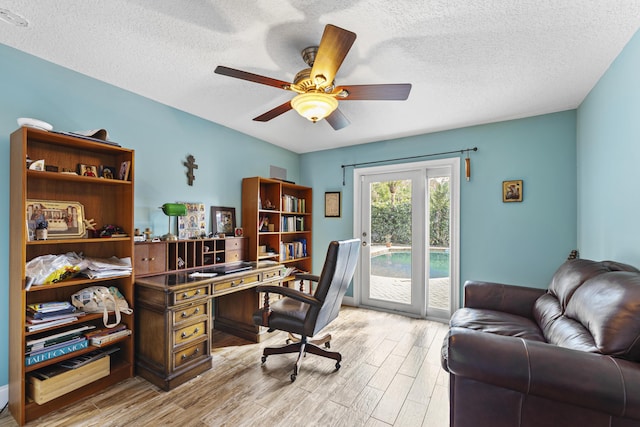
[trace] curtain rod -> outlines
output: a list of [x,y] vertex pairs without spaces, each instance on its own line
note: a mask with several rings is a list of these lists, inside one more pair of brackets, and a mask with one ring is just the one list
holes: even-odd
[[478,151],[478,147],[472,147],[474,148],[469,148],[444,152],[406,157],[390,159],[357,163],[349,164],[345,164],[341,165],[342,170],[343,174],[343,187],[345,184],[345,171],[347,167],[357,167],[365,165],[384,163],[402,160],[408,160],[426,157],[438,156],[441,155],[459,153],[463,155],[466,151],[468,156],[469,151]]

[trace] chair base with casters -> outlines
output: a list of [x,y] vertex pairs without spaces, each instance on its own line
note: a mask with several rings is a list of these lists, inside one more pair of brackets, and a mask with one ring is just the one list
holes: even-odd
[[[264,306],[253,314],[254,324],[268,327],[269,331],[280,330],[290,333],[285,346],[276,348],[268,347],[263,350],[262,363],[265,363],[268,356],[277,354],[298,353],[298,357],[290,378],[292,382],[297,378],[303,358],[309,353],[334,360],[336,371],[340,368],[342,356],[339,352],[329,351],[331,335],[326,335],[313,339],[317,334],[338,316],[344,294],[353,277],[359,254],[360,241],[356,239],[336,241],[330,243],[321,276],[306,274],[296,275],[296,280],[318,282],[312,295],[299,290],[282,286],[266,285],[257,287],[255,291],[264,293]],[[269,294],[279,294],[282,298],[270,303]],[[296,339],[295,334],[301,337]]]
[[317,344],[314,344],[314,341],[320,341],[326,348],[330,348],[329,341],[322,341],[328,337],[330,341],[330,335],[326,335],[319,340],[308,340],[308,338],[303,336],[297,341],[286,345],[282,347],[268,347],[263,350],[263,355],[261,359],[262,364],[266,362],[268,356],[278,354],[298,353],[298,357],[293,372],[290,377],[292,383],[297,377],[303,358],[309,353],[332,359],[336,361],[335,367],[336,371],[340,369],[341,365],[342,356],[339,352],[329,351],[324,349]]

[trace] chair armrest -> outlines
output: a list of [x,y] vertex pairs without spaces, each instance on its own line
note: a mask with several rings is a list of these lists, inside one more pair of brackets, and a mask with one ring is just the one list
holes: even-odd
[[321,306],[321,302],[313,296],[295,289],[289,288],[285,286],[273,285],[260,285],[255,288],[257,292],[271,293],[286,296],[301,302],[309,304],[313,306]]
[[306,280],[316,282],[320,281],[319,280],[319,276],[306,273],[299,273],[294,275],[296,281],[297,280]]
[[487,309],[500,311],[533,319],[533,308],[536,300],[541,296],[546,293],[545,289],[532,288],[481,281],[467,281],[464,286],[464,306],[466,307]]
[[640,364],[603,355],[563,348],[550,344],[526,340],[521,338],[493,334],[461,328],[452,328],[448,336],[447,367],[452,374],[523,393],[587,408],[616,416],[627,417],[640,420]]

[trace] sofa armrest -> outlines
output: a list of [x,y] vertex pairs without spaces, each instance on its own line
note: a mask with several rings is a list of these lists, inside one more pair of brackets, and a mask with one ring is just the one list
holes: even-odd
[[563,348],[548,344],[518,338],[487,333],[461,328],[452,328],[447,338],[446,367],[451,374],[542,398],[588,408],[615,416],[624,417],[640,420],[640,364],[608,356]]
[[478,281],[467,281],[464,286],[464,307],[488,309],[505,312],[529,318],[533,318],[533,308],[536,300],[542,295],[546,293],[546,290],[536,288],[516,286],[490,282]]

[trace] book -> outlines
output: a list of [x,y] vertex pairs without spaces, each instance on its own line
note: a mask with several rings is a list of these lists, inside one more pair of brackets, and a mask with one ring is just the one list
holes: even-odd
[[49,302],[30,304],[26,307],[35,312],[44,312],[55,311],[66,308],[72,307],[72,304],[67,301],[53,301]]
[[74,317],[65,317],[49,321],[38,323],[34,323],[26,325],[26,330],[29,332],[33,332],[55,326],[59,326],[64,324],[68,324],[78,320],[78,317],[72,316]]
[[78,336],[69,340],[63,341],[57,343],[53,343],[50,345],[44,347],[34,348],[26,352],[27,355],[33,356],[44,352],[53,350],[67,346],[81,341],[86,338]]
[[132,331],[128,329],[126,329],[114,333],[99,337],[91,338],[91,345],[99,347],[105,345],[118,339],[127,336],[131,335]]
[[89,363],[111,354],[115,352],[120,350],[120,348],[116,346],[106,349],[95,350],[90,352],[68,360],[61,362],[56,365],[69,369],[75,369],[83,366]]
[[105,336],[110,334],[113,333],[126,329],[126,325],[125,324],[121,324],[113,328],[103,328],[92,330],[84,334],[84,336],[88,339]]
[[66,314],[74,313],[77,309],[73,306],[69,307],[56,310],[42,311],[32,311],[31,309],[27,309],[27,312],[35,319],[45,319],[51,317],[58,316]]
[[25,357],[25,366],[29,366],[33,365],[52,359],[66,355],[74,352],[79,351],[88,347],[88,342],[86,338],[82,338],[81,341],[70,344],[63,347],[50,350],[34,355],[29,355]]
[[46,336],[41,338],[29,340],[26,343],[27,346],[31,345],[35,345],[39,343],[44,343],[52,341],[58,338],[63,339],[63,337],[68,336],[74,335],[76,333],[96,328],[95,326],[89,325],[84,325],[77,328],[72,329],[60,332],[56,334]]

